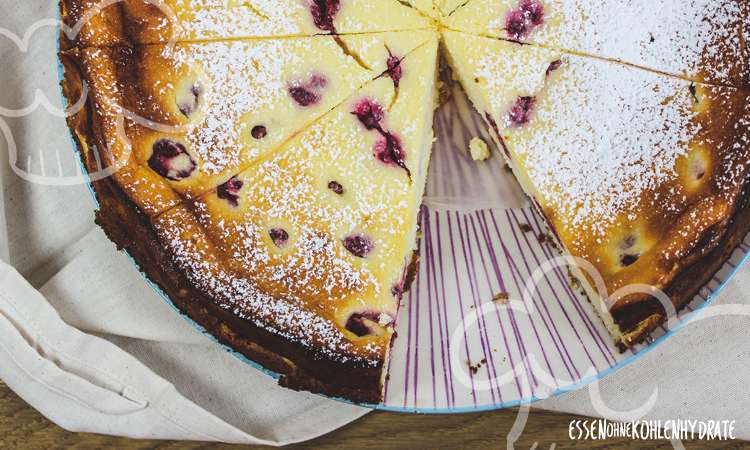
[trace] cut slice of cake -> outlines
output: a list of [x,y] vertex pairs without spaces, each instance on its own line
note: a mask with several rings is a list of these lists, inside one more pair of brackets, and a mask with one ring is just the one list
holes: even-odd
[[598,59],[577,56],[507,41],[447,31],[444,35],[445,47],[454,72],[478,111],[482,114],[519,181],[548,222],[549,228],[565,253],[589,262],[572,267],[618,343],[627,348],[640,341],[664,320],[671,307],[645,292],[625,294],[621,289],[645,284],[665,291],[675,309],[682,308],[711,277],[750,228],[746,178],[750,164],[750,114],[747,91],[701,84]]
[[410,30],[429,27],[431,22],[397,0],[194,0],[187,2],[183,0],[121,0],[116,2],[97,0],[61,0],[62,20],[70,28],[62,37],[61,48],[143,44],[205,40],[248,38],[306,36],[324,34],[347,34]]
[[[114,173],[114,178],[145,211],[157,212],[173,205],[177,197],[172,190],[187,197],[193,197],[226,181],[234,174],[251,165],[337,105],[367,82],[384,74],[398,71],[400,59],[414,49],[434,38],[434,31],[414,31],[335,37],[325,36],[282,39],[188,43],[131,47],[94,48],[68,51],[64,54],[69,71],[80,70],[77,76],[70,75],[65,83],[78,85],[67,90],[81,92],[84,84],[88,90],[90,116],[83,112],[70,121],[83,130],[75,132],[84,146],[97,148],[99,158],[108,166],[125,165],[125,169]],[[78,121],[85,116],[91,124],[86,128]],[[80,97],[69,94],[71,105]]]
[[671,0],[648,3],[618,0],[601,0],[596,2],[547,0],[471,0],[444,22],[449,29],[517,41],[535,43],[543,46],[615,60],[708,83],[750,86],[750,55],[747,44],[747,34],[750,29],[749,3],[743,0]]
[[405,57],[396,71],[380,76],[260,162],[189,203],[168,210],[152,219],[160,247],[165,247],[170,275],[150,272],[156,264],[143,269],[160,283],[180,308],[222,340],[267,367],[282,374],[282,385],[365,402],[380,402],[398,304],[408,284],[416,247],[417,222],[433,139],[432,124],[436,93],[437,35]]

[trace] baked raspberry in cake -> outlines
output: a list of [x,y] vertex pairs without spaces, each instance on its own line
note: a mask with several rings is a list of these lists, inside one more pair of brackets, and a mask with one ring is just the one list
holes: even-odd
[[99,0],[61,0],[62,19],[70,29],[62,35],[62,49],[75,45],[85,47],[245,38],[306,36],[325,34],[352,34],[428,28],[430,22],[414,10],[403,5],[397,0],[145,0],[120,0],[115,2]]
[[[609,295],[625,285],[650,285],[666,291],[675,309],[683,306],[722,263],[750,227],[746,182],[750,160],[747,79],[748,5],[733,0],[668,1],[655,14],[632,2],[604,1],[591,5],[575,0],[274,0],[124,1],[61,0],[62,18],[71,29],[61,32],[62,87],[69,104],[85,98],[85,108],[67,119],[100,203],[96,222],[182,310],[221,341],[281,376],[280,384],[362,402],[380,402],[400,299],[414,277],[417,222],[433,138],[439,33],[451,68],[488,125],[520,183],[546,220],[563,252],[591,263],[572,266],[617,342],[626,348],[645,338],[671,312],[649,294]],[[599,285],[587,266],[604,277]]]
[[596,2],[548,0],[471,0],[446,20],[446,27],[454,30],[528,43],[620,61],[654,70],[710,83],[750,86],[750,53],[746,44],[750,25],[750,6],[745,0],[672,0],[653,2],[602,0]]
[[[664,320],[664,307],[647,293],[613,296],[621,287],[644,284],[666,291],[677,309],[690,299],[683,284],[675,282],[699,260],[714,251],[727,252],[721,245],[727,239],[736,244],[733,228],[747,229],[749,223],[738,216],[743,210],[750,155],[750,115],[747,92],[733,88],[701,84],[632,67],[496,39],[446,31],[444,41],[451,64],[473,104],[483,116],[523,188],[546,217],[552,232],[565,253],[588,261],[603,279],[605,289],[602,293],[596,275],[581,266],[572,266],[614,337],[624,346],[631,346]],[[699,288],[716,269],[698,265]]]
[[[80,69],[101,118],[93,144],[99,145],[107,164],[131,157],[133,165],[145,172],[168,192],[172,190],[186,197],[193,197],[228,180],[231,176],[257,161],[353,93],[362,85],[388,71],[402,56],[431,39],[431,31],[415,31],[339,37],[350,51],[344,54],[332,36],[325,36],[264,40],[183,43],[172,46],[161,44],[134,47],[86,48],[67,51],[64,56]],[[152,206],[146,209],[157,211],[162,208]],[[137,180],[126,180],[132,184],[139,184]]]

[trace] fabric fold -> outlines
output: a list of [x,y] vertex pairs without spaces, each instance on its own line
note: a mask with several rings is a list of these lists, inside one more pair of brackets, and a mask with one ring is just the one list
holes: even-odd
[[[368,411],[364,409],[337,404],[321,398],[315,398],[307,411],[292,411],[304,425],[291,436],[277,431],[272,427],[266,432],[272,439],[258,438],[227,423],[181,395],[173,385],[126,352],[104,339],[83,333],[66,324],[40,294],[11,267],[3,263],[0,268],[0,350],[8,364],[0,365],[0,377],[18,394],[48,418],[68,430],[114,434],[137,438],[176,439],[276,445],[307,439],[353,420]],[[279,424],[286,420],[283,410],[276,410],[275,415]],[[236,414],[249,414],[246,409]],[[266,377],[258,372],[256,377]],[[202,352],[212,351],[207,347]]]

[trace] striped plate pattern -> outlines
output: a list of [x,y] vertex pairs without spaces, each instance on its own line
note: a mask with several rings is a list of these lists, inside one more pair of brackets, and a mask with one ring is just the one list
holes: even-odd
[[[571,287],[567,270],[562,266],[540,270],[544,263],[557,256],[556,250],[536,237],[546,232],[542,220],[530,209],[481,209],[470,211],[435,209],[425,206],[422,210],[421,264],[419,273],[408,295],[404,298],[398,319],[398,335],[393,350],[383,409],[429,412],[474,411],[512,406],[583,386],[636,359],[642,353],[667,338],[671,332],[662,327],[654,333],[652,342],[625,353],[617,350],[595,309],[585,297]],[[745,260],[750,250],[749,237],[715,277],[678,316],[677,326],[690,314],[707,303]],[[499,293],[507,293],[508,299],[492,300]]]
[[410,292],[403,298],[398,320],[398,336],[393,347],[385,400],[380,409],[426,412],[454,412],[496,409],[515,405],[574,389],[596,380],[634,360],[665,339],[697,309],[708,304],[722,286],[745,260],[750,250],[750,236],[712,280],[680,314],[669,330],[659,328],[649,343],[620,354],[590,301],[572,286],[565,264],[549,265],[559,257],[558,251],[538,237],[547,233],[543,220],[530,206],[495,150],[491,159],[480,163],[472,161],[467,152],[469,138],[479,136],[490,142],[481,121],[458,89],[449,103],[441,107],[436,118],[437,137],[425,203],[421,211],[420,270]]

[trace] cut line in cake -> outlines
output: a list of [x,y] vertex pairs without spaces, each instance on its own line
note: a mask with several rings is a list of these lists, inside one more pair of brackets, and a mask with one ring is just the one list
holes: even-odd
[[609,0],[592,2],[549,0],[470,0],[445,21],[446,28],[467,33],[522,42],[582,55],[587,55],[624,63],[705,83],[750,88],[750,16],[747,2],[739,0],[672,0],[650,4],[633,1]]
[[99,144],[106,167],[124,158],[128,162],[114,176],[135,192],[147,179],[152,192],[137,198],[139,205],[153,215],[177,203],[180,197],[192,198],[227,181],[232,175],[252,165],[336,106],[370,80],[394,72],[403,56],[429,41],[434,31],[391,32],[339,37],[357,57],[343,53],[333,37],[323,36],[286,39],[150,45],[135,48],[121,47],[70,50],[63,54],[81,73],[81,77],[90,88],[90,96],[103,117],[92,144]]

